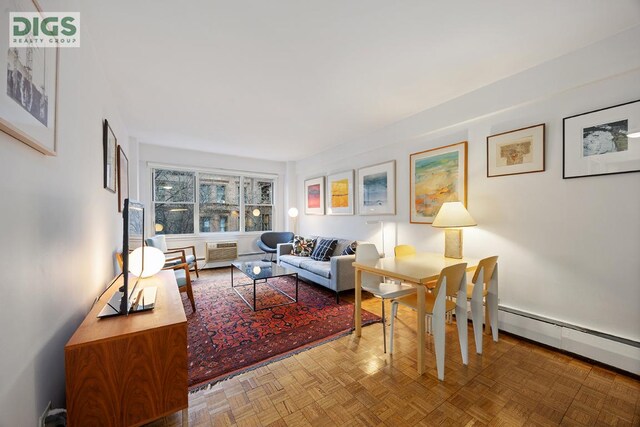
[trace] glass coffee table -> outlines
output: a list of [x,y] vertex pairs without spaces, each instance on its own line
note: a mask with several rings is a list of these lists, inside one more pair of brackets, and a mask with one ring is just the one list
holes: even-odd
[[[232,288],[249,307],[254,311],[259,311],[264,309],[271,308],[298,302],[298,288],[299,282],[298,277],[298,273],[287,269],[271,262],[259,261],[248,261],[246,262],[236,262],[232,263],[231,272],[231,282]],[[290,301],[285,303],[256,308],[256,286],[258,282],[269,286],[276,291],[288,298]],[[273,284],[268,282],[268,279],[283,276],[295,276],[295,298]],[[237,269],[252,280],[252,283],[234,284],[234,269]],[[246,286],[253,286],[253,305],[239,292],[237,288]]]

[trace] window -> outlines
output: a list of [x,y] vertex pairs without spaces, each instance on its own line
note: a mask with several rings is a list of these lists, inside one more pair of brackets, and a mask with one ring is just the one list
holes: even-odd
[[200,232],[236,232],[240,230],[240,222],[239,218],[240,206],[240,177],[203,173],[199,173],[200,200],[199,204]]
[[[264,231],[272,230],[273,220],[274,180],[270,178],[260,178],[193,171],[180,171],[164,169],[153,169],[153,203],[155,210],[156,234],[185,234],[219,232]],[[196,230],[194,224],[198,225]]]
[[195,173],[191,172],[174,171],[158,169],[154,171],[154,201],[156,232],[163,234],[190,234],[194,232],[194,221],[195,193],[194,189],[195,181]]

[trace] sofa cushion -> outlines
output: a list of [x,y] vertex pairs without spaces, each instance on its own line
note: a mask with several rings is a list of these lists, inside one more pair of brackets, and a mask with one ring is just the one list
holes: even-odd
[[337,256],[342,255],[342,253],[346,247],[347,247],[353,243],[353,239],[336,239],[337,243],[333,256]]
[[356,252],[358,243],[355,241],[354,241],[344,248],[340,254],[341,255],[354,255]]
[[302,260],[300,267],[301,268],[323,277],[327,278],[331,278],[331,266],[330,262],[324,261],[318,261],[311,259],[307,258]]
[[300,268],[303,261],[308,260],[308,257],[304,257],[292,255],[282,255],[278,258],[281,263],[291,264],[290,265]]
[[338,240],[332,239],[321,239],[315,246],[311,255],[311,259],[318,261],[329,261],[330,257],[332,256],[336,246]]
[[316,241],[315,239],[302,237],[303,236],[295,236],[294,238],[292,251],[291,254],[296,256],[303,257],[308,257],[312,254]]

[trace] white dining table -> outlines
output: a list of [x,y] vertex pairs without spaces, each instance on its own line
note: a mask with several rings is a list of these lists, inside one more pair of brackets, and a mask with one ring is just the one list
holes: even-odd
[[360,338],[362,329],[361,312],[362,290],[361,286],[362,272],[365,272],[388,278],[399,280],[416,286],[418,306],[417,314],[417,372],[422,375],[425,371],[425,350],[426,346],[425,339],[426,324],[425,319],[425,307],[426,283],[437,279],[442,269],[449,266],[461,263],[467,263],[467,271],[472,271],[476,269],[480,259],[464,257],[460,259],[448,258],[438,253],[415,253],[417,254],[398,257],[389,257],[376,260],[355,262],[351,265],[355,268],[355,313],[354,320],[355,334]]

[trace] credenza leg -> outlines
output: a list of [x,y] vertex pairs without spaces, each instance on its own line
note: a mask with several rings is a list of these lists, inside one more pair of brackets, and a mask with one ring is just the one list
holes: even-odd
[[186,408],[182,410],[182,426],[184,427],[188,427],[189,424],[188,419],[188,408]]

